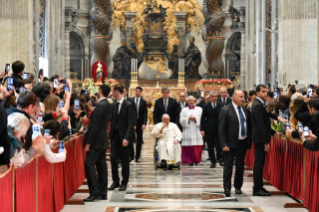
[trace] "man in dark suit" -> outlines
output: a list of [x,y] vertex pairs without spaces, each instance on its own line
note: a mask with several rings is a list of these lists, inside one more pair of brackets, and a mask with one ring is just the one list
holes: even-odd
[[236,156],[236,169],[234,182],[235,192],[237,194],[242,194],[241,189],[243,184],[244,164],[245,157],[247,149],[250,148],[251,144],[249,133],[250,133],[249,126],[250,128],[250,116],[249,112],[245,106],[244,108],[245,101],[245,97],[243,91],[238,90],[233,94],[232,104],[227,105],[222,108],[219,115],[219,131],[220,144],[223,150],[224,161],[225,165],[224,167],[223,178],[224,192],[227,197],[229,197],[231,193],[231,181],[233,166],[233,161]]
[[180,112],[181,112],[183,108],[188,107],[188,102],[187,104],[186,98],[187,96],[185,92],[181,92],[180,95],[180,101],[178,103],[179,108],[178,115],[178,122],[177,124],[180,130],[182,131],[182,127],[179,122],[179,118]]
[[223,105],[223,106],[228,105],[232,103],[232,101],[230,97],[228,97],[228,93],[226,88],[225,87],[221,87],[223,88],[220,88],[220,95],[222,95],[218,98],[217,102]]
[[[88,130],[86,134],[84,145],[87,152],[86,156],[85,167],[90,194],[88,198],[84,199],[85,202],[90,202],[101,196],[105,201],[107,198],[107,190],[108,176],[106,160],[106,153],[105,153],[108,148],[108,137],[107,132],[111,115],[111,107],[109,103],[106,98],[109,94],[111,89],[108,85],[102,85],[99,90],[98,94],[99,102],[92,113],[90,117],[89,123]],[[98,173],[98,178],[96,172],[95,165]]]
[[[140,162],[140,158],[143,141],[143,131],[145,130],[147,123],[148,115],[147,108],[147,104],[146,102],[141,95],[143,90],[142,87],[136,87],[136,92],[135,97],[132,98],[131,101],[135,106],[136,110],[136,120],[135,129],[137,137],[136,140],[136,153],[135,160],[136,162]],[[134,147],[133,150],[134,152]]]
[[179,108],[176,99],[169,97],[170,90],[166,87],[163,87],[162,90],[162,95],[163,97],[156,100],[155,103],[153,114],[154,123],[155,125],[160,122],[161,122],[162,116],[163,114],[167,114],[169,115],[171,119],[170,121],[176,124],[180,121],[178,120],[179,114]]
[[224,165],[222,159],[221,148],[219,143],[218,132],[218,118],[219,112],[222,107],[222,105],[218,103],[217,102],[217,91],[211,91],[210,94],[210,102],[206,104],[203,108],[201,119],[201,133],[204,137],[204,140],[207,142],[208,148],[209,157],[211,162],[211,168],[215,168],[216,167],[216,163],[214,147],[216,147],[217,155],[217,157],[220,163],[220,165]]
[[[124,85],[116,84],[113,89],[113,94],[117,101],[114,104],[112,110],[112,114],[110,134],[111,144],[111,158],[112,174],[113,184],[107,189],[112,190],[119,187],[119,191],[125,191],[129,180],[130,170],[130,153],[135,137],[134,127],[136,118],[135,117],[135,109],[133,104],[129,101],[124,99],[123,95],[124,91]],[[120,180],[118,170],[118,159],[122,160],[121,161],[122,169],[122,176],[123,178],[120,186]]]
[[269,144],[271,137],[272,133],[270,121],[265,105],[268,90],[265,85],[258,85],[256,88],[256,97],[251,107],[251,114],[252,136],[252,140],[255,144],[255,162],[253,172],[254,185],[253,190],[253,196],[270,196],[269,192],[263,188],[263,177],[262,179],[266,152],[269,151],[270,146]]

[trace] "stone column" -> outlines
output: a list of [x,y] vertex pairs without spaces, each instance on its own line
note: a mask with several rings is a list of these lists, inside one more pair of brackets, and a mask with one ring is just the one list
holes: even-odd
[[266,30],[265,32],[266,24],[266,0],[257,0],[256,3],[256,85],[261,84],[266,84],[266,72],[267,74],[266,65]]
[[174,14],[177,19],[177,25],[175,29],[178,34],[178,37],[180,41],[179,49],[181,52],[185,52],[186,46],[186,26],[187,16],[187,12],[174,12]]
[[133,20],[135,17],[137,13],[138,12],[124,12],[126,24],[125,27],[126,43],[128,48],[132,47],[131,46],[133,33],[135,29],[134,25],[134,21]]
[[[278,85],[278,83],[276,81],[278,70],[278,58],[277,54],[278,48],[278,33],[272,33],[271,54],[271,78],[271,82],[270,82],[273,89],[273,86],[277,87]],[[271,12],[272,16],[271,18],[272,24],[272,30],[274,31],[278,31],[278,21],[279,23],[278,14],[278,0],[272,0],[272,8]]]
[[246,18],[245,7],[243,6],[241,6],[239,12],[240,12],[241,30],[241,53],[240,70],[240,87],[241,89],[245,88],[246,76],[246,54],[245,56],[246,50],[246,39],[245,26]]
[[[34,56],[33,54],[34,59],[33,62],[34,70],[32,70],[32,72],[34,71],[35,81],[37,82],[38,73],[39,69],[39,53],[40,55],[39,46],[39,33],[40,29],[39,22],[40,11],[39,10],[40,6],[39,4],[39,0],[33,0],[33,12],[34,10],[33,17],[33,44]],[[31,71],[31,69],[29,70]]]

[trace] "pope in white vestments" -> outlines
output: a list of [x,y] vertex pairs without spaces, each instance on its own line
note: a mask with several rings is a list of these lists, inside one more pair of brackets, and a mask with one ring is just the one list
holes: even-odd
[[175,123],[170,122],[170,118],[169,115],[165,114],[162,117],[162,122],[156,124],[151,134],[154,137],[159,139],[158,142],[156,149],[158,151],[159,155],[159,162],[163,164],[163,163],[174,164],[180,163],[181,159],[181,147],[179,142],[181,141],[182,135],[181,131]]
[[180,123],[183,128],[182,151],[182,164],[188,163],[191,165],[201,162],[202,149],[203,145],[203,138],[200,132],[200,125],[202,110],[202,108],[195,106],[195,99],[193,96],[189,96],[187,101],[189,106],[183,109],[180,114]]

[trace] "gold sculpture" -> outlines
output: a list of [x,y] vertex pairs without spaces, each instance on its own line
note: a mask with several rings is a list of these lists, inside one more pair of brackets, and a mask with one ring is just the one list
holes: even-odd
[[[135,30],[132,38],[133,42],[135,42],[138,52],[143,52],[144,45],[142,36],[147,28],[148,30],[148,25],[145,21],[145,14],[142,14],[146,8],[148,4],[155,5],[162,5],[163,8],[167,8],[166,13],[165,21],[163,27],[167,34],[168,41],[167,42],[167,48],[169,52],[172,52],[175,44],[179,46],[180,42],[175,27],[177,27],[177,20],[173,12],[187,12],[187,32],[190,32],[190,26],[194,29],[196,33],[200,33],[200,27],[202,23],[203,25],[205,19],[202,10],[201,6],[198,5],[196,0],[187,0],[183,1],[175,0],[149,0],[147,3],[143,0],[116,0],[113,5],[114,6],[113,23],[115,28],[120,24],[121,29],[124,33],[125,29],[125,20],[124,11],[137,12],[134,22]],[[152,70],[157,71],[156,68],[162,73],[167,73],[165,62],[167,58],[146,58],[145,62],[147,66],[151,68]]]

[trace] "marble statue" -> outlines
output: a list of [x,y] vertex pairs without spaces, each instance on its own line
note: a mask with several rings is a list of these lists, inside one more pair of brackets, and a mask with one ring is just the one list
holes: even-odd
[[195,44],[194,43],[195,39],[192,35],[189,39],[190,44],[184,55],[185,59],[185,75],[186,79],[200,79],[202,78],[200,74],[199,73],[199,69],[198,69],[201,63],[201,54],[199,50]]
[[137,48],[135,43],[133,43],[135,42],[131,43],[131,47],[130,49],[132,53],[132,57],[137,59],[138,61],[138,70],[139,68],[142,63],[144,59],[144,53],[142,52],[138,52]]
[[128,79],[130,78],[131,66],[131,60],[133,56],[132,52],[127,46],[125,41],[123,39],[122,41],[122,46],[118,48],[113,58],[114,64],[114,69],[112,75],[113,78],[120,79]]
[[178,61],[179,57],[178,50],[178,45],[174,45],[174,49],[173,49],[172,53],[167,52],[168,66],[170,70],[171,68],[172,74],[172,76],[171,74],[170,79],[177,79],[178,77]]

